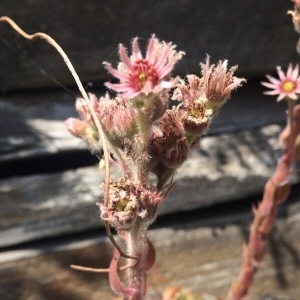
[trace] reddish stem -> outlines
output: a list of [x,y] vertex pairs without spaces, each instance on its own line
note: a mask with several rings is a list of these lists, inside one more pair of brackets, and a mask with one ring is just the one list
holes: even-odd
[[275,222],[277,209],[279,205],[287,199],[290,191],[289,172],[295,156],[297,135],[299,137],[300,129],[300,105],[295,106],[293,101],[289,99],[288,120],[288,140],[284,154],[279,161],[276,169],[272,177],[266,183],[264,191],[263,198],[258,207],[253,209],[254,215],[253,222],[251,226],[248,244],[244,246],[242,257],[242,263],[239,275],[231,287],[227,299],[232,300],[241,300],[245,298],[252,283],[255,274],[266,253],[268,237]]

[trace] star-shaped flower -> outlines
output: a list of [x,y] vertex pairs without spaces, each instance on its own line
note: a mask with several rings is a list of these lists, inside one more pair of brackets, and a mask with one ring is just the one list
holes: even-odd
[[120,80],[120,83],[106,83],[107,87],[117,92],[122,94],[122,97],[128,99],[133,98],[141,94],[147,95],[151,93],[156,94],[160,93],[164,89],[168,89],[174,87],[178,80],[170,78],[170,75],[173,68],[177,61],[181,59],[183,52],[179,52],[175,50],[175,46],[171,43],[160,42],[153,34],[149,41],[145,57],[142,56],[139,46],[137,37],[133,39],[132,46],[132,56],[128,56],[126,49],[121,43],[119,46],[119,56],[121,60],[117,69],[113,68],[110,63],[106,62],[103,63],[108,71],[114,76]]
[[280,67],[277,67],[277,71],[279,76],[279,80],[269,75],[266,76],[270,82],[260,82],[264,86],[271,89],[270,91],[265,91],[264,94],[269,95],[278,95],[277,100],[278,102],[286,98],[288,99],[297,100],[300,93],[300,89],[299,66],[297,63],[294,69],[292,65],[293,64],[289,64],[286,74],[285,74]]

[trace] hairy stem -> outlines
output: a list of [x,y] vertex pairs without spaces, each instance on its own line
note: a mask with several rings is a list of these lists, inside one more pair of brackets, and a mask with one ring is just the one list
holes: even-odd
[[136,290],[135,295],[124,299],[125,300],[140,300],[144,299],[145,294],[146,290],[146,273],[143,266],[143,262],[146,250],[148,246],[147,242],[146,233],[146,228],[144,222],[140,220],[136,224],[130,231],[128,236],[128,240],[126,241],[128,253],[132,256],[135,256],[139,258],[139,262],[133,267],[127,269],[127,273],[128,287],[132,289]]
[[139,129],[139,140],[136,141],[137,155],[138,155],[137,160],[137,174],[138,178],[137,178],[141,185],[144,185],[146,182],[147,171],[148,149],[148,143],[151,126],[151,124],[149,118],[144,112],[139,109],[138,112],[138,117],[137,121]]

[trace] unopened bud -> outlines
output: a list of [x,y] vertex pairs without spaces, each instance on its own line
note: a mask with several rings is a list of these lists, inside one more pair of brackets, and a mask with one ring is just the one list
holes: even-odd
[[102,97],[99,102],[98,111],[98,117],[104,129],[108,136],[112,140],[117,140],[121,137],[131,138],[137,131],[136,118],[137,120],[137,112],[135,108],[131,104],[131,103],[123,99],[124,98],[117,97],[114,99],[110,99]]
[[149,148],[150,156],[154,157],[164,165],[169,168],[174,169],[178,168],[187,158],[189,149],[187,138],[186,139],[184,128],[180,118],[180,113],[177,109],[167,110],[166,114],[159,120],[161,132],[157,131],[153,131],[150,139]]
[[85,137],[88,126],[84,121],[74,118],[68,118],[65,122],[65,124],[67,128],[70,132],[72,134],[75,136],[83,138]]

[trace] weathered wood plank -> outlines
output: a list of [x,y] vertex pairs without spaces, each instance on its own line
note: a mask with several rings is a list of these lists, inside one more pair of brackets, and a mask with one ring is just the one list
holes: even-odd
[[[85,143],[71,135],[66,129],[64,125],[64,120],[69,117],[76,116],[74,105],[74,96],[62,91],[45,91],[41,92],[2,95],[0,97],[0,167],[2,162],[6,162],[20,158],[27,158],[59,153],[65,151],[85,149]],[[283,123],[285,118],[285,108],[284,103],[276,103],[274,98],[267,97],[262,95],[262,89],[257,81],[251,82],[251,81],[235,93],[230,101],[226,104],[212,124],[208,134],[215,134],[253,128],[268,124],[279,123]],[[103,90],[98,95],[104,94]]]
[[[224,108],[213,124],[209,135],[203,139],[200,149],[192,154],[190,159],[177,174],[175,187],[169,199],[162,205],[161,210],[163,214],[192,209],[217,203],[242,198],[261,192],[265,181],[273,171],[280,151],[277,139],[281,126],[267,124],[284,122],[285,114],[283,104],[277,104],[274,99],[262,96],[258,84],[253,83],[238,91],[236,96]],[[5,246],[47,236],[79,231],[100,226],[99,213],[94,203],[101,200],[99,185],[103,179],[101,172],[95,167],[50,174],[41,174],[0,180],[0,245]],[[52,92],[46,93],[34,93],[15,95],[1,98],[0,123],[0,134],[3,147],[1,147],[0,164],[12,162],[17,158],[24,159],[61,153],[78,149],[85,149],[84,143],[70,135],[64,127],[63,119],[75,115],[73,98],[62,92]]]
[[[208,3],[190,0],[158,1],[147,2],[140,0],[127,2],[116,0],[107,1],[89,0],[79,3],[69,0],[63,2],[55,0],[40,5],[40,1],[32,0],[24,6],[24,1],[16,0],[14,1],[4,1],[1,5],[1,14],[10,16],[25,30],[31,33],[41,31],[48,33],[59,42],[69,55],[84,82],[106,80],[108,76],[102,64],[102,60],[114,60],[117,54],[117,46],[120,42],[128,45],[133,37],[140,36],[143,42],[155,32],[159,38],[176,43],[180,50],[186,51],[187,55],[177,69],[179,73],[199,72],[198,62],[203,60],[207,53],[211,55],[214,61],[226,58],[233,64],[239,64],[240,71],[245,76],[261,74],[274,69],[276,65],[286,66],[290,61],[297,61],[298,57],[295,50],[297,39],[290,17],[285,14],[294,7],[290,1],[275,0],[271,1],[260,1],[253,5],[253,0],[228,0],[224,2],[212,1]],[[57,86],[56,80],[66,85],[73,84],[73,80],[57,53],[43,42],[26,42],[5,25],[1,23],[0,30],[1,35],[0,50],[0,89],[5,90],[9,89]]]
[[[276,139],[282,127],[275,125],[269,125],[261,128],[217,135],[204,138],[200,150],[193,153],[188,161],[179,169],[175,178],[176,183],[169,197],[161,206],[160,212],[163,214],[192,209],[241,198],[260,193],[267,178],[272,174],[281,150]],[[33,239],[65,233],[79,231],[100,226],[99,213],[95,203],[101,200],[101,193],[99,185],[103,180],[103,173],[96,167],[89,167],[59,173],[18,177],[0,180],[0,246],[5,246]]]
[[29,94],[23,93],[6,96],[2,95],[0,99],[0,162],[5,162],[13,160],[56,153],[72,149],[84,149],[85,145],[80,140],[73,137],[67,132],[63,122],[68,116],[76,116],[74,105],[74,98],[67,93],[54,91],[48,92],[33,92]]
[[[192,221],[183,215],[167,227],[150,231],[150,237],[157,250],[157,263],[148,275],[148,293],[147,300],[156,300],[160,299],[159,295],[165,287],[174,286],[181,286],[199,294],[206,293],[220,297],[224,297],[227,290],[239,269],[242,244],[246,238],[248,229],[247,221],[251,215],[241,212],[237,215],[219,216],[218,221],[219,227],[213,225],[216,220],[212,220],[204,227],[201,219]],[[62,240],[50,243],[43,243],[38,246],[0,253],[0,297],[7,300],[14,299],[78,299],[112,299],[113,295],[109,288],[106,274],[84,273],[68,269],[70,264],[75,264],[100,268],[107,267],[111,256],[111,246],[107,238],[98,237],[74,240]],[[298,202],[286,207],[286,217],[279,220],[271,237],[268,254],[257,275],[249,296],[253,300],[267,294],[275,296],[279,299],[299,299],[300,291],[300,252],[299,219],[300,207]],[[232,225],[234,221],[244,225]]]

